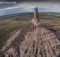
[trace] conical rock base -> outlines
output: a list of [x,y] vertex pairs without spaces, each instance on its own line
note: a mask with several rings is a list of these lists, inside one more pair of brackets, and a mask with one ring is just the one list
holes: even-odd
[[48,30],[44,28],[35,28],[37,29],[32,32],[27,33],[25,37],[25,40],[21,43],[20,48],[20,57],[57,57],[59,55],[60,49],[59,50],[60,45],[59,47],[60,43],[59,40],[57,38],[54,33],[49,30]]

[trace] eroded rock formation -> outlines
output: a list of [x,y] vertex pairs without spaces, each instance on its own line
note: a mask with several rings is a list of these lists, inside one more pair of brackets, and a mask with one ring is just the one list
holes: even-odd
[[38,8],[36,7],[34,11],[34,18],[32,19],[32,23],[33,23],[35,27],[42,26],[41,21],[40,23],[39,17]]
[[[14,33],[14,36],[7,40],[7,41],[6,45],[4,45],[1,51],[0,57],[58,57],[60,54],[60,42],[55,34],[51,31],[42,26],[40,21],[39,20],[38,8],[35,8],[34,17],[32,21],[32,22],[34,25],[35,27],[36,25],[36,28],[32,28],[33,30],[28,32],[24,34],[24,32],[21,32],[21,34],[19,29],[18,33],[17,31],[15,35]],[[25,40],[22,40],[23,39]]]

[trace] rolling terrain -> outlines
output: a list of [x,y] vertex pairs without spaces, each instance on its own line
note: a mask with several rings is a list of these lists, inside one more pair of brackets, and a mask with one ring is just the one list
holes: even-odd
[[[57,14],[53,13],[55,14],[48,13],[42,14],[44,13],[40,14],[40,20],[43,25],[43,27],[37,28],[35,29],[32,23],[30,22],[33,17],[33,15],[29,14],[28,16],[28,14],[20,16],[19,15],[17,16],[10,17],[3,19],[5,18],[1,19],[0,20],[0,45],[1,45],[0,49],[1,47],[3,52],[4,50],[6,56],[8,52],[8,55],[10,53],[14,55],[12,56],[16,55],[15,56],[19,55],[17,56],[25,57],[23,56],[28,57],[30,56],[31,57],[31,56],[36,57],[41,56],[42,57],[43,56],[48,57],[59,56],[59,52],[60,48],[59,50],[60,41],[59,43],[60,39],[60,14]],[[39,44],[41,44],[40,47],[40,49],[39,47],[38,43]],[[48,53],[48,49],[50,52],[51,53]],[[46,50],[46,54],[45,51],[44,50]],[[24,55],[25,53],[26,55],[27,56]],[[40,51],[37,50],[39,49]],[[44,51],[44,56],[43,54]],[[12,42],[11,40],[12,38]],[[3,45],[3,49],[2,47]],[[7,48],[7,52],[6,50]],[[40,55],[39,53],[40,52]],[[34,55],[35,54],[37,55]]]

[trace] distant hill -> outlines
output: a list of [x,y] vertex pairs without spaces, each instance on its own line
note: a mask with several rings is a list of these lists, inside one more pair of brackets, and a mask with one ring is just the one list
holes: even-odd
[[33,15],[33,12],[27,12],[25,13],[20,13],[12,14],[0,16],[0,19],[2,19],[10,17],[20,16],[27,15]]
[[[0,16],[0,19],[4,19],[5,18],[18,16],[22,16],[25,15],[23,16],[28,15],[33,15],[33,12],[27,12],[25,13],[18,13],[14,14],[4,15]],[[51,14],[55,14],[60,15],[60,13],[52,12],[40,12],[38,13],[42,15]]]

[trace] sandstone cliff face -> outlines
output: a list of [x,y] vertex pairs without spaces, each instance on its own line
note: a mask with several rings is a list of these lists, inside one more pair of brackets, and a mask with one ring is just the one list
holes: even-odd
[[[33,30],[34,31],[29,32],[24,36],[25,38],[22,42],[21,41],[19,45],[17,44],[14,48],[14,45],[10,44],[8,49],[7,47],[6,50],[3,50],[3,53],[1,53],[5,56],[3,57],[58,57],[60,52],[60,43],[56,36],[53,32],[49,30],[44,28],[45,27],[39,27]],[[16,44],[18,41],[17,39]],[[2,56],[1,55],[1,57],[2,57]]]

